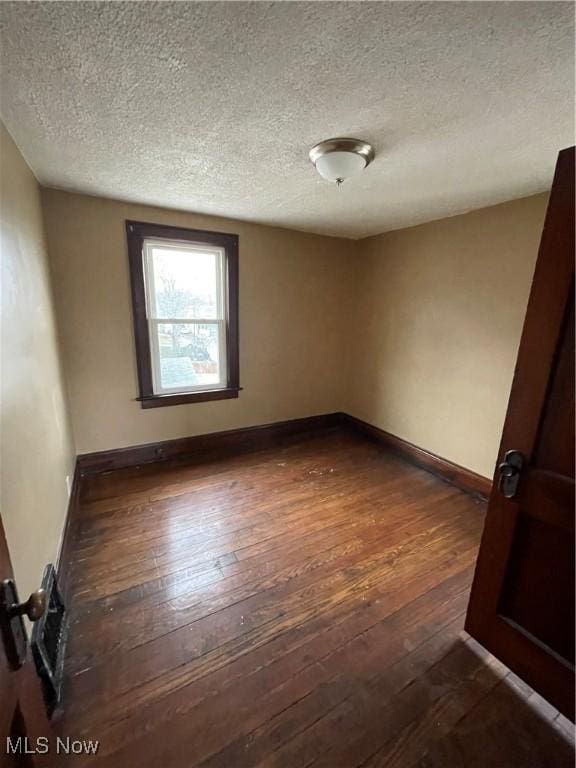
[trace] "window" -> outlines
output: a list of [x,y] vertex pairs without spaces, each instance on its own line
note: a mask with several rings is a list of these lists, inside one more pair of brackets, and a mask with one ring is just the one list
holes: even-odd
[[238,354],[238,239],[235,235],[126,221],[130,265],[136,352],[141,404],[143,408],[238,397],[239,387]]

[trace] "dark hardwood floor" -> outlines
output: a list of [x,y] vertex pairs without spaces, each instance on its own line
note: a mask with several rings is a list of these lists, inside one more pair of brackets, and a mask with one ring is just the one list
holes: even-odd
[[573,766],[572,726],[462,632],[463,621],[485,510],[484,504],[350,432],[332,430],[313,437],[284,438],[275,448],[188,463],[182,461],[113,472],[84,481],[80,528],[72,571],[72,625],[68,647],[62,734],[100,741],[96,757],[73,757],[73,765],[153,768],[256,768],[313,768],[496,766]]

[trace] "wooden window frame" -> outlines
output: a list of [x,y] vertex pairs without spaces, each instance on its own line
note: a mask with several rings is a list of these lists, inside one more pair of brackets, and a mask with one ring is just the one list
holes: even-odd
[[[238,308],[239,277],[238,260],[238,236],[233,234],[177,227],[136,221],[126,220],[126,229],[128,248],[136,358],[139,387],[139,400],[143,409],[236,398],[241,390],[239,383],[239,353]],[[222,248],[225,254],[226,316],[226,360],[227,380],[225,388],[166,394],[155,394],[153,385],[152,362],[148,320],[146,310],[146,298],[143,253],[145,239],[160,239],[175,241],[201,243]]]

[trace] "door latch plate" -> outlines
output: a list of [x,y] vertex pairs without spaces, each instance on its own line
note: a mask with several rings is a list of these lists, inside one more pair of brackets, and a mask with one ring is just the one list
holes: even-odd
[[10,609],[19,602],[16,586],[12,579],[5,579],[0,584],[0,629],[8,662],[14,671],[23,665],[26,658],[28,643],[27,635],[21,615],[15,615]]
[[517,491],[521,473],[524,463],[524,456],[519,450],[508,450],[505,455],[504,460],[499,466],[499,477],[498,486],[501,493],[508,499],[515,496]]

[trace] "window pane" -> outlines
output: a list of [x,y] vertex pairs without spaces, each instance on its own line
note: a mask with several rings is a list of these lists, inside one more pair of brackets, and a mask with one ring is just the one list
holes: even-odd
[[155,299],[151,302],[152,316],[157,318],[176,319],[192,319],[197,318],[218,319],[218,274],[219,252],[215,250],[188,249],[177,247],[150,245]]
[[158,323],[157,328],[158,338],[160,387],[164,389],[183,389],[208,385],[213,386],[221,383],[218,336],[219,324],[184,324]]

